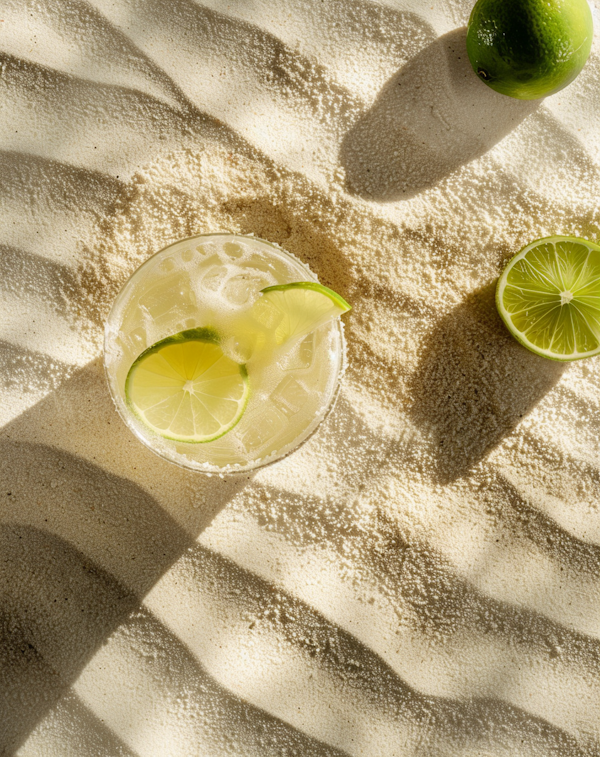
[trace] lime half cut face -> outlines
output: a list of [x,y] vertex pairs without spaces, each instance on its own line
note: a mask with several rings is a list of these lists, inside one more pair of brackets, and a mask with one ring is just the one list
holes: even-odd
[[249,397],[249,385],[245,366],[237,364],[223,353],[215,333],[209,329],[194,329],[184,331],[159,341],[140,355],[130,368],[125,385],[126,401],[133,412],[145,425],[164,438],[179,442],[194,443],[210,442],[224,435],[234,427],[243,415]]
[[252,307],[252,316],[271,336],[277,346],[306,335],[322,325],[350,310],[351,306],[339,295],[329,288],[314,282],[297,282],[289,284],[267,287],[261,291],[261,295]]
[[496,292],[497,309],[508,329],[519,342],[538,355],[560,361],[571,361],[600,354],[600,246],[586,240],[570,237],[557,236],[537,240],[528,245],[511,259],[499,279]]

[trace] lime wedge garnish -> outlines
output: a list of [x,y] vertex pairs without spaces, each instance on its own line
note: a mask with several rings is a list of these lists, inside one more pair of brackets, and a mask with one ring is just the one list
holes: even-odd
[[277,346],[310,333],[320,326],[350,310],[351,306],[340,296],[329,288],[315,282],[297,282],[284,285],[271,286],[262,290],[261,294],[252,307],[251,315],[266,331]]
[[246,366],[238,364],[223,354],[217,335],[211,329],[191,329],[161,340],[143,352],[132,365],[126,378],[125,391],[127,403],[137,417],[148,427],[164,438],[180,442],[199,443],[212,441],[224,435],[236,425],[244,413],[249,394]]
[[600,353],[600,246],[582,239],[557,236],[537,240],[526,246],[509,261],[498,282],[496,293],[496,300],[498,312],[509,330],[521,344],[537,354],[554,360],[569,361],[593,356]]

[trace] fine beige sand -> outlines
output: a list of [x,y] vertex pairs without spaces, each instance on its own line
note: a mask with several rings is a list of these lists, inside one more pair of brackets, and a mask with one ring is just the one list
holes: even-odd
[[[493,284],[508,257],[533,238],[557,233],[600,238],[600,38],[583,73],[568,89],[540,103],[517,102],[488,90],[471,72],[464,47],[470,0],[0,0],[0,755],[30,757],[598,757],[600,750],[600,364],[597,358],[566,366],[538,358],[513,342],[494,311]],[[312,440],[288,458],[255,474],[223,479],[187,473],[155,457],[128,432],[111,405],[102,369],[102,327],[111,302],[126,278],[149,255],[182,236],[224,230],[255,234],[291,250],[355,307],[346,321],[349,366],[339,404]]]

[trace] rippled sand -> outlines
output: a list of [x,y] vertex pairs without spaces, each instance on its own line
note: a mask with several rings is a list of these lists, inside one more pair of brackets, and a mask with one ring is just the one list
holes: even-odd
[[[507,258],[533,237],[564,233],[600,237],[600,39],[582,75],[568,89],[540,103],[516,102],[490,91],[474,77],[465,56],[465,29],[470,1],[264,0],[2,0],[0,7],[0,420],[0,754],[24,757],[318,756],[395,757],[597,756],[600,752],[600,365],[597,359],[566,366],[542,360],[513,342],[494,311],[493,284]],[[102,324],[116,292],[140,262],[169,242],[191,234],[225,229],[258,235],[290,249],[355,306],[347,321],[349,371],[338,406],[315,437],[290,458],[254,475],[220,480],[186,473],[153,456],[130,435],[111,406],[101,363]]]

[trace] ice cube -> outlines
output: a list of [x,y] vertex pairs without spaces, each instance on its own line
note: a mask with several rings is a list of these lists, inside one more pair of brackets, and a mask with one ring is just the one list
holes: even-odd
[[226,255],[233,259],[237,259],[243,256],[244,252],[240,245],[237,243],[232,242],[228,242],[224,244],[223,248]]
[[307,369],[312,365],[314,352],[314,332],[304,338],[300,343],[293,346],[291,350],[282,356],[278,363],[279,367],[284,371],[299,370]]
[[225,284],[223,290],[223,294],[229,303],[237,306],[246,304],[250,298],[268,285],[268,281],[263,277],[249,273],[233,275]]
[[274,330],[284,318],[284,313],[276,307],[265,297],[259,297],[252,309],[252,314],[256,321],[269,331]]
[[250,268],[256,271],[260,271],[269,275],[269,282],[274,284],[276,280],[271,278],[274,272],[274,265],[269,261],[264,261],[254,255],[253,255],[250,260],[244,261],[240,261],[239,265],[243,268]]
[[202,280],[202,286],[207,290],[214,292],[219,291],[227,277],[227,271],[221,266],[213,266],[207,271]]
[[265,408],[261,408],[251,416],[248,420],[250,427],[243,435],[241,441],[246,451],[250,453],[260,449],[266,446],[271,441],[283,430],[287,423],[287,419],[281,412],[271,405],[269,405]]
[[176,321],[182,321],[193,316],[197,311],[196,297],[191,287],[191,283],[188,274],[182,271],[178,271],[168,276],[164,277],[146,291],[139,301],[139,305],[143,308],[154,324],[158,326]]
[[202,263],[202,271],[204,271],[201,281],[201,287],[209,291],[214,292],[218,292],[226,279],[228,274],[228,268],[217,254],[213,254]]
[[306,402],[308,397],[308,393],[300,383],[293,376],[286,376],[278,385],[271,395],[271,400],[285,415],[289,417],[300,411]]
[[163,259],[159,266],[159,270],[163,273],[168,273],[172,271],[175,267],[175,263],[171,257]]
[[139,355],[148,347],[146,331],[144,327],[138,327],[122,337],[123,342],[131,352]]

